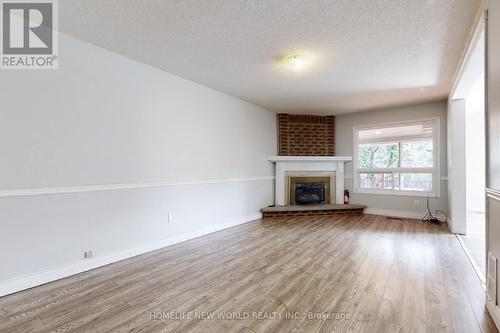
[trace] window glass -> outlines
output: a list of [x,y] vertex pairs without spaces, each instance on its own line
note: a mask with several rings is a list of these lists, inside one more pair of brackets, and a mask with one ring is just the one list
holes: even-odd
[[401,143],[401,167],[433,167],[433,147],[432,140],[427,140],[425,141],[405,142]]
[[415,191],[428,192],[432,192],[433,188],[432,183],[432,174],[420,173],[403,173],[400,175],[401,179],[401,190],[406,191]]
[[394,177],[392,173],[360,173],[360,187],[364,189],[388,189],[392,190],[393,188],[394,180],[393,182]]
[[382,179],[383,174],[379,173],[363,173],[361,174],[360,175],[360,187],[363,189],[379,189],[383,188],[382,185],[383,184]]
[[360,168],[394,168],[398,166],[399,156],[399,147],[398,143],[387,143],[385,144],[368,144],[360,145],[358,150],[359,164]]

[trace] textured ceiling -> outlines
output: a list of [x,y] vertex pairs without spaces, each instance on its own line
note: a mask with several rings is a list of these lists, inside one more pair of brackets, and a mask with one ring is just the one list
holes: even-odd
[[[334,114],[444,98],[449,93],[454,73],[479,4],[477,0],[215,0],[59,0],[60,28],[63,32],[134,59],[278,112],[326,114]],[[309,69],[299,72],[291,71],[278,62],[283,56],[290,53],[309,54],[314,60]]]

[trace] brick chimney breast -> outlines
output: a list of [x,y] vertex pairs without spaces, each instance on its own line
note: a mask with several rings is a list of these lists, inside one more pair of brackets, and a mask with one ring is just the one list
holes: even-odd
[[335,156],[335,116],[298,115],[281,113],[277,115],[278,119],[278,151],[280,156]]

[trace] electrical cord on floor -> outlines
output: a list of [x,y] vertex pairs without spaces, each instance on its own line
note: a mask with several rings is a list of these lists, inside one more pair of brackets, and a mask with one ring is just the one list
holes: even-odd
[[429,197],[427,197],[427,212],[422,219],[422,222],[425,223],[438,224],[447,223],[448,216],[444,211],[440,210],[436,210],[435,213],[436,214],[442,213],[445,217],[445,221],[441,221],[436,217],[433,214],[430,208],[429,199]]

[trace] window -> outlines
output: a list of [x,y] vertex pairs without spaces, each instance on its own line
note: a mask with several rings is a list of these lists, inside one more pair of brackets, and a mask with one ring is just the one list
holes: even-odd
[[354,160],[353,176],[355,193],[370,193],[400,195],[439,196],[440,185],[439,164],[439,118],[392,124],[377,125],[354,128]]

